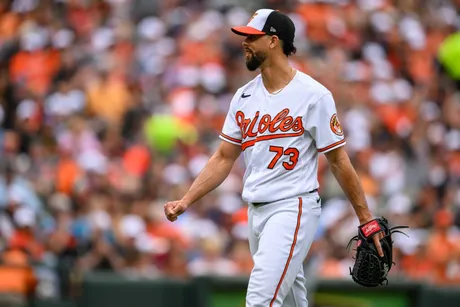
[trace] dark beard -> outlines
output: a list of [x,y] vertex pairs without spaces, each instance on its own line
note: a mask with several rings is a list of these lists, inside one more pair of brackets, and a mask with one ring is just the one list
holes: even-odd
[[266,59],[267,58],[267,54],[259,51],[254,54],[253,53],[247,61],[246,59],[246,65],[248,70],[250,71],[254,71],[260,67]]

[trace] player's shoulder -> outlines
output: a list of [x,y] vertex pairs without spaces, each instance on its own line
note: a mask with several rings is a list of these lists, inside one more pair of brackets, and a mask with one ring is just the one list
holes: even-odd
[[331,94],[330,90],[318,81],[309,75],[303,72],[299,71],[297,71],[296,80],[299,85],[299,90],[314,97],[318,97],[318,98],[328,94]]

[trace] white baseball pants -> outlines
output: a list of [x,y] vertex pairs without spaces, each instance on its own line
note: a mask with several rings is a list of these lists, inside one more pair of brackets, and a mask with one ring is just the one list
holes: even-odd
[[321,210],[321,200],[317,192],[297,197],[260,205],[249,204],[248,210],[249,244],[254,263],[254,267],[250,276],[246,300],[246,307],[307,307],[308,305],[303,268],[303,264],[315,236],[319,222]]

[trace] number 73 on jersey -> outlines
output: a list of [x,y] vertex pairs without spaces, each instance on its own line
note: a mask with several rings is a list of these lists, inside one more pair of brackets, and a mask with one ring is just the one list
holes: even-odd
[[283,147],[275,146],[270,146],[268,151],[275,153],[275,154],[268,166],[268,169],[273,169],[279,160],[283,155],[289,156],[289,160],[287,161],[282,162],[282,166],[287,170],[293,170],[296,165],[298,161],[299,156],[299,152],[298,149],[290,147],[291,148],[284,149]]

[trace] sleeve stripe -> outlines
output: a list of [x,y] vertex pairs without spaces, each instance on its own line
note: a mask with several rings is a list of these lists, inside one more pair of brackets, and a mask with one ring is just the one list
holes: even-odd
[[340,145],[345,144],[345,139],[343,139],[335,143],[329,145],[323,148],[316,150],[319,152],[324,152],[335,147]]
[[225,140],[233,142],[231,143],[236,143],[240,145],[242,142],[241,140],[234,138],[231,137],[223,133],[222,134],[221,132],[220,137],[225,139]]

